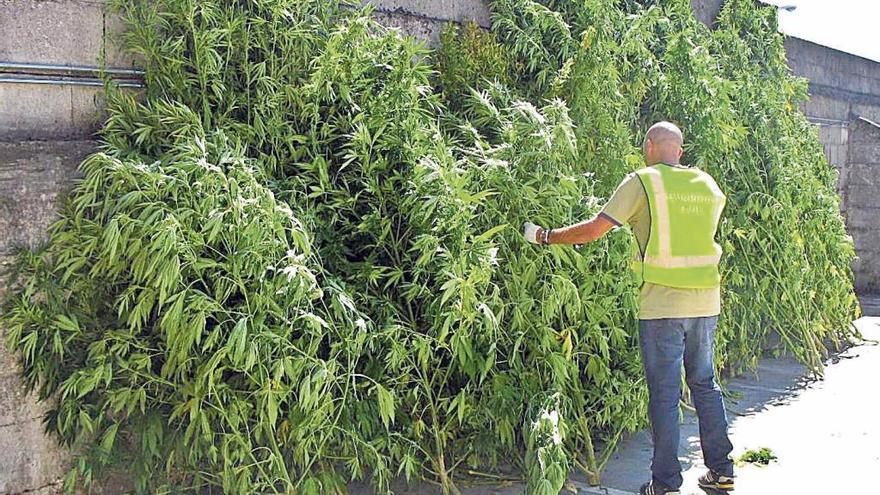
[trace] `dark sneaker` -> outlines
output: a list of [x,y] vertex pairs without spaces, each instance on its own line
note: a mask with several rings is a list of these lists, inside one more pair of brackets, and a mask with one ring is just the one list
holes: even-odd
[[717,474],[713,471],[709,470],[708,472],[699,478],[698,483],[701,488],[707,488],[725,492],[734,490],[734,478]]
[[639,491],[639,495],[680,495],[680,491],[676,489],[667,488],[660,484],[652,481],[642,485]]

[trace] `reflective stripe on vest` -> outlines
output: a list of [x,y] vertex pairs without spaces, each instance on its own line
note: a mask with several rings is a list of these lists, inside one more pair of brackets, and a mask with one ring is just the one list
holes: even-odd
[[643,262],[652,265],[668,268],[676,268],[719,264],[721,254],[700,256],[673,256],[671,246],[671,233],[669,207],[664,183],[659,173],[647,173],[653,189],[656,209],[651,212],[657,216],[651,220],[657,222],[656,233],[658,237],[659,254],[655,255],[647,252],[647,245]]
[[[633,267],[640,280],[674,287],[689,288],[715,288],[721,283],[718,268],[722,248],[713,240],[725,198],[709,175],[696,169],[680,169],[661,164],[655,167],[639,170],[637,174],[645,187],[651,214],[651,225],[644,253],[634,252]],[[680,205],[672,215],[670,201],[669,186],[676,197],[676,204]],[[677,237],[673,239],[673,231]]]

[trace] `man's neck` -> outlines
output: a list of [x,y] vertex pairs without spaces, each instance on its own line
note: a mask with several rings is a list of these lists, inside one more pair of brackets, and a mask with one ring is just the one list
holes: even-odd
[[652,166],[660,164],[668,165],[671,166],[682,167],[678,159],[674,159],[676,160],[661,160],[655,161],[651,163],[648,163],[648,166]]

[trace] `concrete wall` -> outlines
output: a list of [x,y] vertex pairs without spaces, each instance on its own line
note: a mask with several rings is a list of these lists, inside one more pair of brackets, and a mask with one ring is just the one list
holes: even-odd
[[786,39],[785,46],[789,65],[794,73],[810,80],[810,91],[812,95],[833,99],[851,104],[856,113],[873,112],[880,110],[880,63],[800,39],[790,37]]
[[839,172],[838,190],[842,197],[841,209],[847,221],[847,227],[854,239],[858,258],[853,267],[856,275],[856,289],[862,293],[880,291],[880,196],[880,169],[878,156],[873,154],[880,148],[880,134],[871,122],[880,122],[880,63],[852,55],[796,38],[787,38],[786,49],[789,64],[795,74],[809,79],[810,99],[802,107],[808,118],[819,127],[819,135],[829,161]]
[[696,18],[705,24],[711,26],[714,22],[723,7],[724,0],[691,0],[691,6],[694,12]]
[[438,43],[440,34],[444,25],[449,22],[456,22],[460,23],[472,21],[486,28],[491,26],[490,13],[487,4],[481,0],[362,0],[362,4],[370,4],[375,10],[377,19],[387,26],[399,28],[404,32],[431,43]]
[[859,118],[849,127],[849,157],[846,168],[846,179],[843,194],[849,232],[853,237],[859,258],[854,267],[856,275],[856,285],[866,292],[880,292],[880,170],[880,124]]
[[[59,201],[69,189],[77,174],[77,166],[95,147],[94,141],[64,141],[0,142],[0,268],[5,268],[13,248],[20,245],[37,245],[44,237],[45,231],[55,218]],[[60,480],[65,473],[68,455],[52,438],[44,434],[42,421],[48,405],[36,401],[34,396],[26,393],[19,375],[16,359],[5,348],[5,338],[0,338],[0,433],[0,494],[25,492],[42,494],[57,493],[60,488]],[[0,295],[6,288],[6,284],[0,281]]]
[[[803,106],[804,113],[820,126],[850,126],[859,116],[880,123],[880,63],[852,55],[804,40],[788,37],[785,43],[788,62],[794,74],[809,79],[810,100]],[[835,165],[841,164],[839,156],[828,156]]]
[[[43,239],[46,229],[55,218],[59,201],[72,185],[79,163],[97,147],[91,136],[103,120],[101,88],[51,84],[0,83],[0,265],[5,265],[15,245],[35,245]],[[132,66],[132,61],[120,53],[111,42],[121,23],[107,12],[103,1],[73,0],[0,0],[0,62],[96,66],[103,57],[111,67]],[[60,492],[60,481],[66,472],[69,455],[53,438],[45,434],[42,421],[47,408],[25,392],[20,379],[15,358],[5,348],[5,338],[0,338],[0,494],[33,493],[41,495]],[[7,288],[0,279],[0,294]]]
[[[68,65],[97,65],[100,58],[104,58],[110,67],[133,67],[131,57],[124,56],[112,41],[114,33],[118,33],[121,23],[107,12],[103,1],[75,0],[62,1],[42,0],[1,0],[0,8],[0,61]],[[35,139],[87,139],[99,126],[102,119],[101,109],[103,105],[100,88],[65,85],[12,84],[4,83],[0,85],[0,140]]]

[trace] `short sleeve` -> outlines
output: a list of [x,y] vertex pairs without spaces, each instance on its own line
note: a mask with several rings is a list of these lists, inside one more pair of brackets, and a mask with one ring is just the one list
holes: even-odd
[[643,187],[635,173],[626,176],[617,188],[602,210],[600,214],[604,216],[619,226],[625,223],[630,224],[632,219],[635,215],[644,201],[644,192]]

